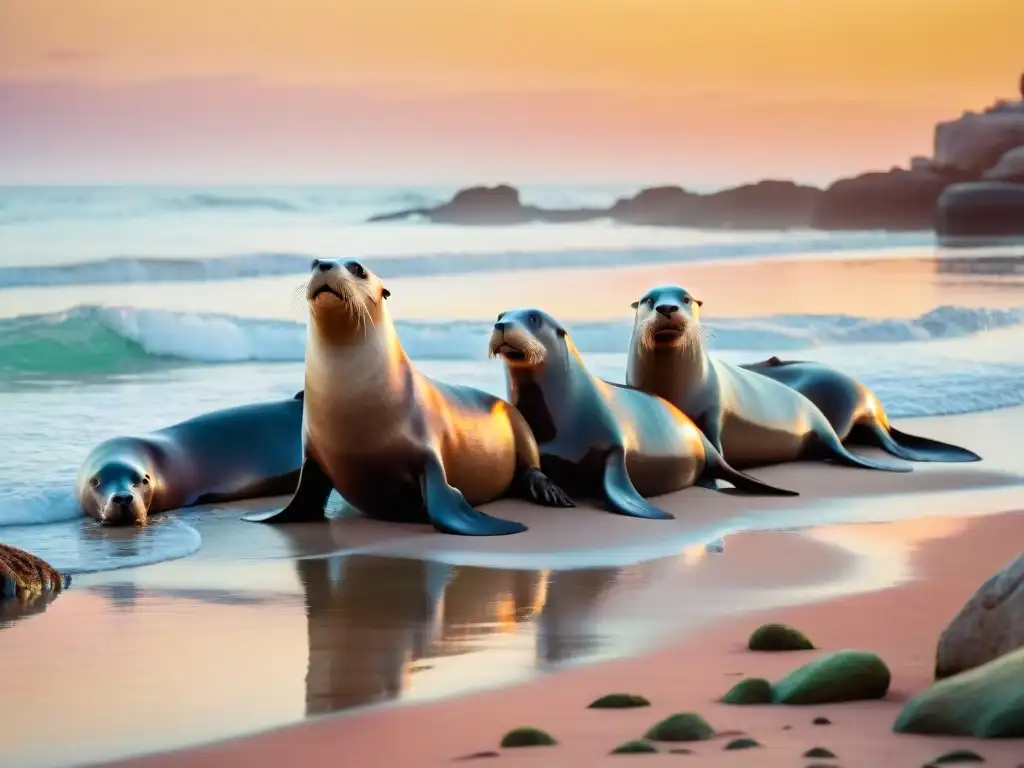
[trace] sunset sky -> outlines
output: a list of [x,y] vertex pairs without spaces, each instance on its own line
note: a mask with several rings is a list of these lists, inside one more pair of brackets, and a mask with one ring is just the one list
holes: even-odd
[[934,122],[1015,94],[1024,62],[1024,0],[0,0],[0,182],[470,182],[621,181],[723,184],[770,176],[822,181],[861,170],[882,169],[930,151]]

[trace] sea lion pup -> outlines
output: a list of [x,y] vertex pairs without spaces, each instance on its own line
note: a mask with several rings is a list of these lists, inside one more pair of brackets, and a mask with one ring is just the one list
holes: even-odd
[[293,492],[297,484],[301,458],[302,392],[288,399],[229,408],[204,414],[145,435],[117,437],[100,443],[89,454],[78,472],[75,496],[86,514],[104,525],[145,525],[150,514],[202,504],[279,495]]
[[896,466],[851,454],[842,444],[823,413],[804,395],[777,381],[712,357],[704,347],[700,318],[701,302],[680,286],[655,286],[634,303],[635,317],[627,364],[627,384],[667,399],[689,416],[731,465],[742,468],[805,459],[831,460],[846,465],[889,471],[910,471],[909,467]]
[[23,601],[32,599],[44,593],[58,593],[65,587],[65,578],[55,569],[42,559],[25,551],[10,545],[0,544],[0,599],[9,598],[16,598]]
[[685,415],[662,398],[599,379],[588,372],[567,331],[553,317],[537,309],[519,309],[500,313],[492,333],[489,351],[505,361],[510,400],[527,420],[540,446],[542,468],[572,493],[602,498],[611,510],[619,514],[650,519],[673,519],[672,515],[648,503],[644,497],[660,495],[698,484],[713,487],[715,479],[725,479],[740,489],[771,495],[798,495],[792,491],[775,488],[731,468]]
[[892,427],[880,401],[872,391],[853,377],[831,366],[811,361],[784,361],[774,356],[766,360],[740,366],[785,384],[806,396],[822,411],[842,442],[877,447],[905,460],[925,462],[971,462],[982,460],[978,454],[958,446],[900,431]]
[[377,276],[356,260],[343,262],[314,260],[306,294],[310,312],[305,360],[305,393],[302,440],[305,458],[294,498],[281,510],[247,515],[247,520],[278,523],[321,520],[332,488],[369,518],[395,522],[428,522],[441,532],[468,535],[505,535],[527,530],[521,523],[494,518],[473,508],[511,492],[539,505],[559,507],[574,506],[566,494],[541,472],[536,442],[521,414],[504,401],[476,389],[434,382],[417,371],[404,353],[384,301],[391,295]]

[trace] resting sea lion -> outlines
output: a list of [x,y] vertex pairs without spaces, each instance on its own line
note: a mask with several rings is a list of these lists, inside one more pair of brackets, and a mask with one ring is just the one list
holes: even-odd
[[305,361],[305,394],[302,437],[305,456],[297,490],[283,510],[247,515],[248,520],[279,523],[321,520],[332,487],[353,506],[371,518],[395,522],[428,522],[441,532],[469,535],[504,535],[526,530],[521,523],[493,518],[473,508],[511,492],[543,506],[573,506],[567,495],[541,472],[536,442],[521,414],[508,403],[476,389],[435,382],[417,372],[403,350],[384,301],[390,294],[377,276],[355,260],[343,262],[314,260],[306,293],[310,314]]
[[490,355],[501,356],[506,365],[509,399],[526,418],[540,446],[542,468],[572,493],[602,498],[614,513],[650,519],[670,519],[674,516],[648,503],[644,497],[660,495],[698,484],[713,487],[715,478],[725,479],[740,489],[772,495],[797,495],[791,491],[775,488],[731,468],[686,415],[662,398],[602,380],[589,373],[565,328],[551,316],[537,309],[519,309],[500,313],[490,339]]
[[902,459],[925,462],[970,462],[982,460],[979,455],[967,449],[935,440],[906,433],[893,428],[881,403],[875,394],[852,376],[825,364],[809,361],[784,361],[774,356],[766,360],[740,366],[785,384],[803,394],[821,410],[841,440],[846,443],[878,447]]
[[689,416],[734,467],[751,467],[803,459],[827,459],[846,465],[890,471],[911,471],[906,468],[854,455],[844,447],[821,410],[805,396],[780,382],[712,357],[704,348],[700,319],[701,302],[680,286],[662,286],[651,289],[632,305],[636,311],[627,364],[627,385],[664,397]]
[[301,462],[302,392],[289,399],[248,405],[208,413],[142,436],[115,437],[96,446],[84,461],[77,478],[76,497],[87,515],[106,525],[146,524],[149,514],[196,505],[284,494],[295,491]]

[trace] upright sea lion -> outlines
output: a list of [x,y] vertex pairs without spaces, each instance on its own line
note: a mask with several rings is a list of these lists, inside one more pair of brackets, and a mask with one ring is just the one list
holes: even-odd
[[519,309],[500,313],[490,339],[490,355],[502,357],[506,366],[509,398],[527,420],[540,446],[542,468],[572,493],[602,498],[612,511],[624,515],[653,519],[670,519],[674,516],[648,503],[644,498],[676,491],[698,483],[713,487],[715,479],[724,479],[741,489],[770,495],[797,495],[792,491],[775,488],[731,468],[685,414],[660,397],[601,380],[589,373],[565,328],[554,318],[537,309]]
[[476,389],[434,382],[417,371],[404,352],[384,301],[391,295],[377,276],[355,260],[343,262],[314,260],[306,294],[310,312],[305,361],[305,392],[302,439],[305,456],[297,490],[283,510],[247,515],[248,520],[279,523],[323,520],[325,504],[333,487],[354,507],[371,518],[395,522],[431,522],[441,532],[469,535],[504,535],[526,530],[521,523],[493,518],[473,508],[511,492],[544,506],[573,506],[568,496],[541,472],[536,442],[521,414],[508,403]]
[[159,430],[148,435],[117,437],[103,442],[91,451],[79,471],[75,496],[87,515],[106,525],[146,524],[149,514],[202,504],[278,495],[295,491],[301,463],[302,392],[289,399],[248,405],[211,412]]
[[844,447],[821,410],[805,396],[782,383],[712,357],[704,347],[700,318],[701,302],[680,286],[662,286],[653,288],[632,305],[636,311],[627,364],[627,385],[664,397],[689,416],[730,463],[737,467],[751,467],[803,459],[826,459],[847,465],[889,471],[910,471],[909,467],[897,466],[854,455]]
[[803,394],[821,410],[843,443],[878,447],[905,460],[928,462],[970,462],[982,460],[979,455],[962,447],[903,432],[893,428],[879,399],[872,391],[852,376],[825,364],[809,361],[784,361],[774,356],[766,360],[740,366],[785,384]]

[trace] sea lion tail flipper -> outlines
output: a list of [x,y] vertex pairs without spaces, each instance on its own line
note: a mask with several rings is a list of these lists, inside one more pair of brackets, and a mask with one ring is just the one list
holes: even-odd
[[251,522],[262,522],[274,524],[323,521],[327,501],[333,488],[332,484],[320,466],[314,459],[307,457],[302,464],[297,486],[290,501],[283,509],[244,514],[242,519]]
[[515,481],[516,490],[521,497],[540,506],[568,508],[576,506],[565,491],[544,474],[538,467],[528,467],[520,472]]
[[941,462],[956,463],[981,461],[982,457],[970,450],[951,444],[899,431],[891,427],[887,430],[875,421],[865,427],[873,434],[881,447],[888,452],[906,460],[924,462]]
[[857,455],[852,453],[842,445],[834,431],[829,427],[827,432],[819,432],[815,434],[815,448],[812,450],[823,458],[843,465],[875,470],[895,472],[912,472],[912,467],[902,466]]
[[481,536],[492,536],[507,535],[527,531],[527,526],[517,522],[490,516],[473,508],[459,491],[448,484],[442,464],[432,453],[425,462],[420,482],[423,499],[427,514],[435,529],[441,532],[458,535]]
[[707,438],[701,433],[705,456],[705,468],[695,485],[713,490],[722,490],[717,483],[718,479],[724,480],[732,484],[736,490],[748,492],[759,495],[790,496],[798,496],[798,492],[770,485],[752,476],[739,471],[727,463],[721,453],[715,449]]
[[675,519],[673,515],[658,508],[647,502],[634,487],[629,477],[625,460],[625,454],[621,448],[610,453],[606,460],[602,486],[605,500],[613,512],[627,516],[650,519]]

